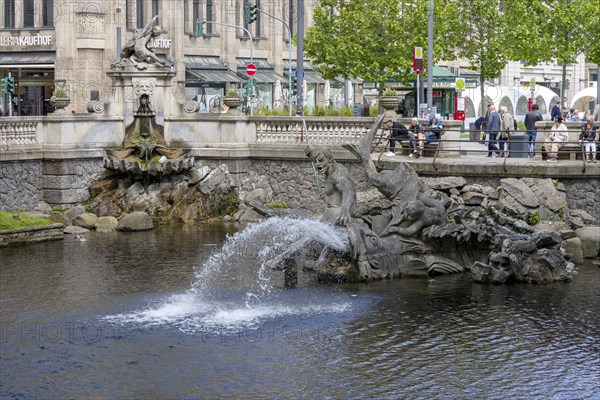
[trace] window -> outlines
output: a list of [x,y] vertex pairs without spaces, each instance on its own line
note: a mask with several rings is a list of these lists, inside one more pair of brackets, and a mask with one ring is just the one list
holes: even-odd
[[[152,18],[155,16],[159,15],[159,0],[152,0],[151,8],[152,12],[151,17]],[[162,23],[159,18],[158,22],[161,23]]]
[[46,27],[50,27],[54,26],[54,20],[53,22],[54,12],[54,0],[43,0],[42,5],[42,26]]
[[33,28],[34,26],[35,19],[34,10],[34,0],[24,0],[23,5],[23,27],[26,28]]
[[[206,9],[205,20],[207,21],[214,22],[215,20],[215,15],[214,17],[215,10],[213,6],[213,0],[206,0]],[[211,35],[213,34],[213,28],[214,24],[209,23],[204,26],[206,34]]]
[[[291,35],[293,36],[295,32],[295,28],[296,24],[295,25],[296,13],[296,5],[294,0],[287,0],[289,1],[288,5],[289,9],[288,16],[288,24],[291,31]],[[288,36],[287,28],[284,27],[285,33],[284,31],[284,36],[287,40]]]
[[197,20],[201,18],[200,1],[201,0],[193,0],[192,9],[192,25],[193,29],[191,29],[195,32]]
[[139,30],[140,29],[144,27],[144,0],[136,0],[136,26]]
[[7,28],[15,28],[15,0],[5,0],[4,3],[4,16],[5,18],[4,23],[4,27]]

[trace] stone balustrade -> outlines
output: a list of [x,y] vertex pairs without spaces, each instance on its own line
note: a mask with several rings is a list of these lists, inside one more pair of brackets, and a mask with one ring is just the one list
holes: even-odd
[[38,121],[29,119],[0,118],[0,150],[4,149],[5,150],[15,145],[20,146],[34,146],[38,144],[37,135],[37,129]]
[[300,143],[307,143],[323,145],[357,144],[360,138],[365,135],[375,120],[374,118],[314,117],[304,118],[304,124],[302,118],[296,117],[289,118],[283,117],[257,117],[252,119],[256,125],[256,143],[285,143],[289,144]]

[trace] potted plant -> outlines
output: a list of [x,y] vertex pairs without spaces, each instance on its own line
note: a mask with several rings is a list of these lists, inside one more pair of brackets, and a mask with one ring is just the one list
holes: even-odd
[[52,97],[50,98],[50,102],[55,109],[63,109],[69,105],[70,101],[70,99],[66,91],[63,89],[59,88],[54,90]]
[[396,108],[399,104],[400,103],[400,99],[397,95],[395,91],[388,89],[387,89],[380,98],[379,101],[380,105],[386,110],[392,110]]
[[242,99],[235,90],[231,90],[226,93],[226,94],[223,101],[226,106],[229,107],[229,110],[234,110],[238,108],[242,103]]

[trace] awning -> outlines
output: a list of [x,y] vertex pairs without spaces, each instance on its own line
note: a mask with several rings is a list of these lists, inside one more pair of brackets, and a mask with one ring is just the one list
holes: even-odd
[[[325,83],[325,79],[318,73],[314,71],[306,70],[304,72],[304,78],[308,85],[309,84],[323,84]],[[284,73],[286,81],[288,79],[288,75],[287,70]]]
[[26,52],[21,51],[17,52],[0,52],[0,68],[54,68],[56,55],[54,51],[40,51]]
[[[186,80],[196,80],[202,82],[212,82],[217,83],[230,82],[234,82],[238,83],[242,81],[238,76],[229,70],[215,69],[187,68],[186,69]],[[191,79],[187,79],[189,75]]]
[[[275,83],[278,79],[282,83],[287,82],[287,78],[283,77],[284,76],[278,74],[272,70],[266,69],[257,69],[257,70],[254,76],[252,76],[256,81],[258,83]],[[245,67],[243,68],[238,68],[238,75],[242,77],[245,81],[251,77],[246,74]]]

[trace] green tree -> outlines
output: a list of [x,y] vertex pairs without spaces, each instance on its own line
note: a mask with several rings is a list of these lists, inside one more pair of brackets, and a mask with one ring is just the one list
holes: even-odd
[[504,12],[502,0],[456,0],[462,22],[456,26],[456,35],[463,38],[462,44],[455,48],[456,54],[459,58],[469,60],[470,68],[479,72],[479,84],[481,96],[481,113],[484,114],[485,80],[497,78],[510,59],[511,47],[519,44],[511,41],[511,36],[507,34],[515,21],[511,21]]
[[[378,83],[381,94],[387,81],[408,81],[414,79],[415,75],[412,71],[412,47],[423,47],[426,53],[427,35],[427,0],[408,0],[400,1],[378,0],[321,0],[314,12],[314,25],[308,28],[305,35],[304,48],[307,57],[311,59],[317,69],[327,80],[340,76],[347,78],[351,76]],[[434,59],[452,59],[454,54],[445,50],[452,47],[450,42],[454,37],[446,34],[450,26],[453,26],[458,11],[452,2],[437,0],[438,5],[435,10],[435,25],[436,37],[449,39],[435,41]]]
[[519,21],[511,32],[513,38],[523,35],[527,37],[528,41],[521,41],[519,46],[513,46],[511,50],[512,60],[524,60],[526,65],[533,65],[554,60],[562,66],[561,93],[566,93],[566,83],[567,66],[576,62],[578,56],[585,52],[588,60],[598,63],[600,59],[600,36],[598,27],[600,26],[600,0],[530,0],[521,2],[507,1],[506,13],[512,21]]

